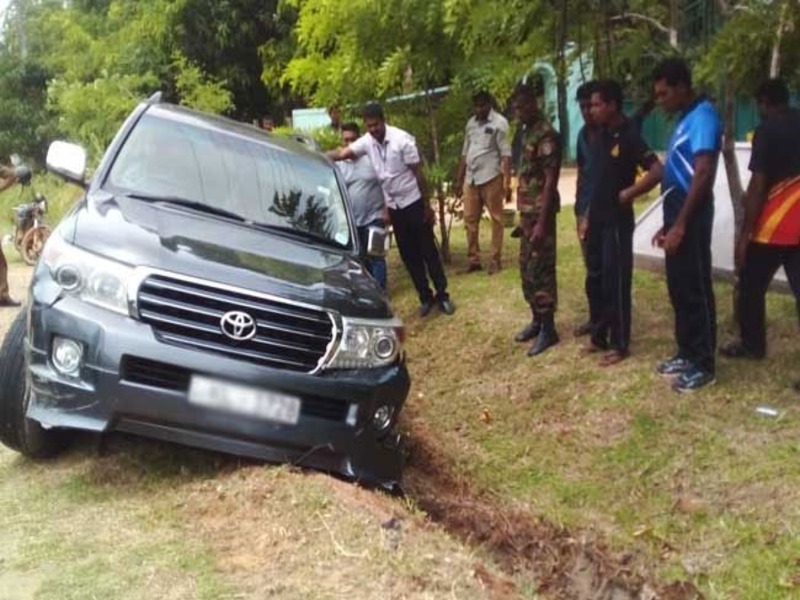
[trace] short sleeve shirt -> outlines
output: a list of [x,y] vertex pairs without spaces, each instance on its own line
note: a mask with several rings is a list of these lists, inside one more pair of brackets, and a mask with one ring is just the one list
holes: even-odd
[[786,179],[800,175],[800,111],[791,108],[786,113],[764,120],[757,128],[753,139],[752,152],[749,167],[750,171],[764,173],[769,189],[777,183]]
[[467,173],[466,182],[472,185],[481,185],[490,181],[502,173],[501,161],[502,157],[511,157],[511,147],[508,137],[509,124],[507,120],[497,112],[491,109],[486,121],[480,122],[474,116],[469,119],[466,127],[462,155],[466,159]]
[[593,224],[616,224],[622,222],[633,222],[634,217],[632,204],[622,205],[619,201],[619,192],[635,184],[638,168],[649,169],[657,158],[640,135],[635,124],[626,119],[619,127],[600,130],[594,149],[592,179],[586,183],[590,188],[589,220]]
[[[542,194],[544,187],[546,170],[552,168],[559,169],[561,162],[561,143],[559,134],[546,120],[541,119],[529,127],[526,127],[521,137],[521,153],[519,165],[519,185],[517,197],[518,209],[521,213],[535,217],[541,212],[542,204]],[[558,209],[558,197],[556,197],[556,209]]]
[[357,226],[362,227],[382,218],[385,204],[381,183],[368,157],[364,156],[354,160],[342,161],[336,163],[348,188],[348,195],[351,207]]
[[403,209],[421,199],[421,192],[416,178],[410,167],[420,163],[421,159],[414,137],[403,130],[387,125],[383,141],[379,142],[369,133],[362,136],[349,146],[357,157],[368,156],[381,183],[387,205],[392,209]]
[[[691,105],[678,122],[669,143],[662,184],[664,219],[665,226],[669,226],[677,220],[689,190],[694,173],[695,158],[700,154],[711,153],[718,159],[722,141],[722,122],[716,110],[708,100],[700,97]],[[709,223],[713,221],[713,195],[701,204],[697,217]]]

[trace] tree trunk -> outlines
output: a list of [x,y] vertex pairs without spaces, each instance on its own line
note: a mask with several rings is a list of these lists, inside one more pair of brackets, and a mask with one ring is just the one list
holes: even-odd
[[785,0],[782,6],[772,50],[770,66],[770,78],[777,78],[780,74],[781,50],[781,43],[784,31],[786,30],[788,23],[788,16],[789,0]]
[[[725,85],[724,94],[723,116],[724,120],[724,132],[722,153],[734,215],[734,250],[739,240],[744,217],[743,190],[735,150],[735,92],[734,86],[730,82]],[[733,293],[732,297],[733,305],[734,322],[738,322],[738,272],[734,279]]]
[[[449,231],[446,224],[445,214],[446,212],[446,199],[441,179],[437,178],[435,185],[435,194],[437,199],[438,209],[438,218],[441,242],[441,253],[444,264],[450,264],[451,260],[451,256],[449,242]],[[439,132],[436,117],[436,111],[431,98],[430,94],[426,91],[425,95],[426,107],[428,113],[430,124],[434,163],[438,170],[441,164]]]
[[568,4],[568,0],[561,0],[561,8],[557,41],[557,112],[562,143],[563,153],[566,155],[569,145],[569,126],[567,106],[567,86],[566,82],[567,76],[566,52],[567,34]]
[[679,4],[678,0],[670,0],[669,29],[669,38],[670,46],[676,50],[679,50],[679,39],[678,35],[679,15]]

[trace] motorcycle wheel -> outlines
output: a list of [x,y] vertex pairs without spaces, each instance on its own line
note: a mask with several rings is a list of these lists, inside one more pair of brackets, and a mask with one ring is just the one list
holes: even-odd
[[19,230],[21,229],[16,229],[14,233],[13,239],[14,245],[17,251],[21,253],[22,251],[22,241],[26,232]]
[[30,229],[23,237],[21,245],[21,254],[24,262],[31,266],[36,264],[46,241],[51,232],[50,228],[45,225]]

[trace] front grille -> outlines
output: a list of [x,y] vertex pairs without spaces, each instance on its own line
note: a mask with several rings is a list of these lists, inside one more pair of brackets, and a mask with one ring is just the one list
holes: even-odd
[[[121,379],[127,382],[154,388],[188,393],[192,372],[186,368],[157,361],[126,355],[122,360],[120,372]],[[349,408],[349,403],[343,400],[312,396],[302,396],[301,401],[301,415],[339,422],[345,421]]]
[[[300,372],[314,371],[325,354],[333,336],[333,324],[327,313],[321,310],[301,307],[278,300],[270,300],[254,295],[159,275],[153,275],[145,279],[138,291],[139,316],[143,322],[150,324],[163,342],[220,354],[233,358],[275,368]],[[249,340],[237,341],[223,333],[221,326],[222,317],[232,311],[242,311],[256,321],[256,335]]]

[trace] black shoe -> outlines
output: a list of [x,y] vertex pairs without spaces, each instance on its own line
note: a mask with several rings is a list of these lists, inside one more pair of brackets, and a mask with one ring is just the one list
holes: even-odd
[[793,388],[796,392],[800,393],[800,380],[796,382],[795,382],[793,386]]
[[540,322],[534,319],[528,325],[518,332],[514,339],[515,342],[522,343],[529,342],[538,336],[541,328]]
[[446,298],[439,301],[439,305],[440,309],[444,314],[449,315],[453,315],[456,309],[454,304],[450,298]]
[[12,299],[12,298],[8,297],[7,298],[1,299],[0,300],[0,307],[17,307],[21,306],[21,302]]
[[760,359],[764,358],[764,353],[754,353],[749,350],[739,341],[734,341],[720,347],[719,353],[726,358],[739,359]]
[[532,357],[542,353],[552,346],[556,345],[560,341],[554,325],[554,316],[551,314],[543,317],[540,331],[535,341],[527,352],[527,356]]
[[434,302],[431,300],[422,303],[419,308],[418,313],[420,318],[426,317],[432,310],[434,306]]
[[522,234],[522,230],[520,226],[517,226],[511,231],[510,236],[512,238],[520,238]]

